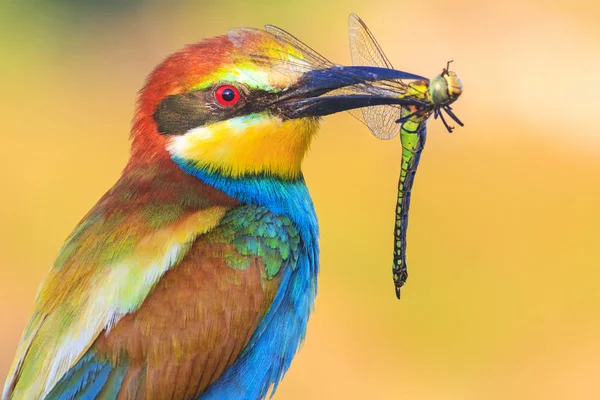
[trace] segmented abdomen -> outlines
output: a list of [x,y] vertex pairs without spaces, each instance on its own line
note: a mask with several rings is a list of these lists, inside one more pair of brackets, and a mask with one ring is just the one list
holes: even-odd
[[392,269],[395,288],[397,298],[400,299],[400,289],[406,281],[408,276],[407,272],[406,257],[406,237],[408,225],[408,217],[411,192],[420,157],[425,144],[426,136],[426,119],[421,116],[413,116],[401,125],[400,136],[402,147],[402,152],[400,176],[398,186],[398,196],[396,208],[396,214],[394,234],[394,242],[393,265]]

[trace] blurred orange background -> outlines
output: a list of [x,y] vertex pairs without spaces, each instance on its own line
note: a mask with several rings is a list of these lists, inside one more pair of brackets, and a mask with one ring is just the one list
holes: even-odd
[[0,84],[2,89],[0,171],[3,193],[0,203],[0,378],[4,378],[34,301],[35,292],[62,243],[76,223],[117,178],[128,157],[128,132],[136,94],[147,74],[163,57],[188,43],[226,32],[230,27],[274,24],[286,29],[337,63],[349,63],[346,18],[353,11],[366,21],[397,68],[427,76],[437,75],[450,58],[466,89],[453,109],[466,125],[449,136],[439,121],[430,121],[428,138],[413,192],[408,245],[409,278],[400,302],[395,299],[391,277],[392,232],[400,149],[399,140],[379,141],[347,113],[327,117],[305,163],[305,173],[320,218],[322,257],[319,295],[304,345],[274,398],[284,399],[600,399],[600,247],[597,243],[600,224],[600,7],[599,2],[511,0],[500,5],[471,0],[397,1],[234,1],[158,2],[3,0],[0,4]]

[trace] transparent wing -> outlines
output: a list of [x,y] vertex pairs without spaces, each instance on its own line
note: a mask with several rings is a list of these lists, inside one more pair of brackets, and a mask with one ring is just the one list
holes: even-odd
[[380,139],[387,140],[394,138],[399,132],[399,125],[396,121],[400,118],[402,110],[401,106],[379,105],[381,106],[375,106],[349,110],[349,113],[369,128],[373,135]]
[[378,66],[393,69],[392,64],[384,53],[374,36],[363,21],[355,14],[350,14],[348,22],[350,41],[350,45],[352,64],[355,65]]
[[[384,53],[374,36],[363,21],[355,14],[351,14],[348,21],[349,27],[349,36],[352,65],[375,66],[394,69],[391,63]],[[402,112],[402,106],[377,106],[352,110],[349,113],[365,124],[376,137],[382,139],[391,139],[397,135],[400,127],[396,122],[400,117]],[[379,87],[383,86],[386,90],[392,91],[403,97],[407,90],[407,85],[403,82],[398,80],[381,83],[378,82],[374,85]]]
[[[261,47],[257,47],[257,52],[243,55],[243,59],[238,60],[234,58],[233,62],[242,62],[249,58],[257,65],[269,67],[273,72],[288,75],[291,73],[303,74],[302,73],[316,69],[323,69],[332,66],[332,63],[290,34],[278,28],[268,25],[266,27],[269,32],[275,35],[280,42],[288,45],[279,47],[276,46],[267,48]],[[229,39],[233,42],[236,47],[241,47],[244,41],[253,39],[248,39],[256,36],[256,29],[250,28],[233,28],[228,31]],[[241,57],[235,53],[230,57]]]
[[302,53],[305,62],[312,66],[312,69],[318,69],[315,67],[320,67],[323,69],[334,66],[334,64],[320,54],[288,32],[282,29],[272,25],[265,25],[265,30],[275,36],[279,39],[287,43]]

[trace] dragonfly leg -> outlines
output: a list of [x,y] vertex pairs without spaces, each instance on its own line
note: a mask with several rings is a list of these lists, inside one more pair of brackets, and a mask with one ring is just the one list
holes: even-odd
[[450,106],[448,106],[444,107],[444,109],[453,120],[461,126],[465,126],[451,110]]
[[439,112],[439,115],[441,120],[448,131],[450,134],[453,131],[454,127],[449,126],[444,117],[442,112]]

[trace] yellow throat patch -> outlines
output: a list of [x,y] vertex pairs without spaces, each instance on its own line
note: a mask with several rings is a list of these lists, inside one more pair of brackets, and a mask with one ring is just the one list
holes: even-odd
[[282,120],[277,116],[265,114],[252,114],[234,118],[211,125],[195,128],[181,135],[171,137],[167,149],[173,157],[189,162],[194,166],[210,172],[217,172],[225,176],[236,177],[259,174],[277,176],[288,179],[297,178],[300,174],[302,160],[318,127],[318,119],[312,118]]

